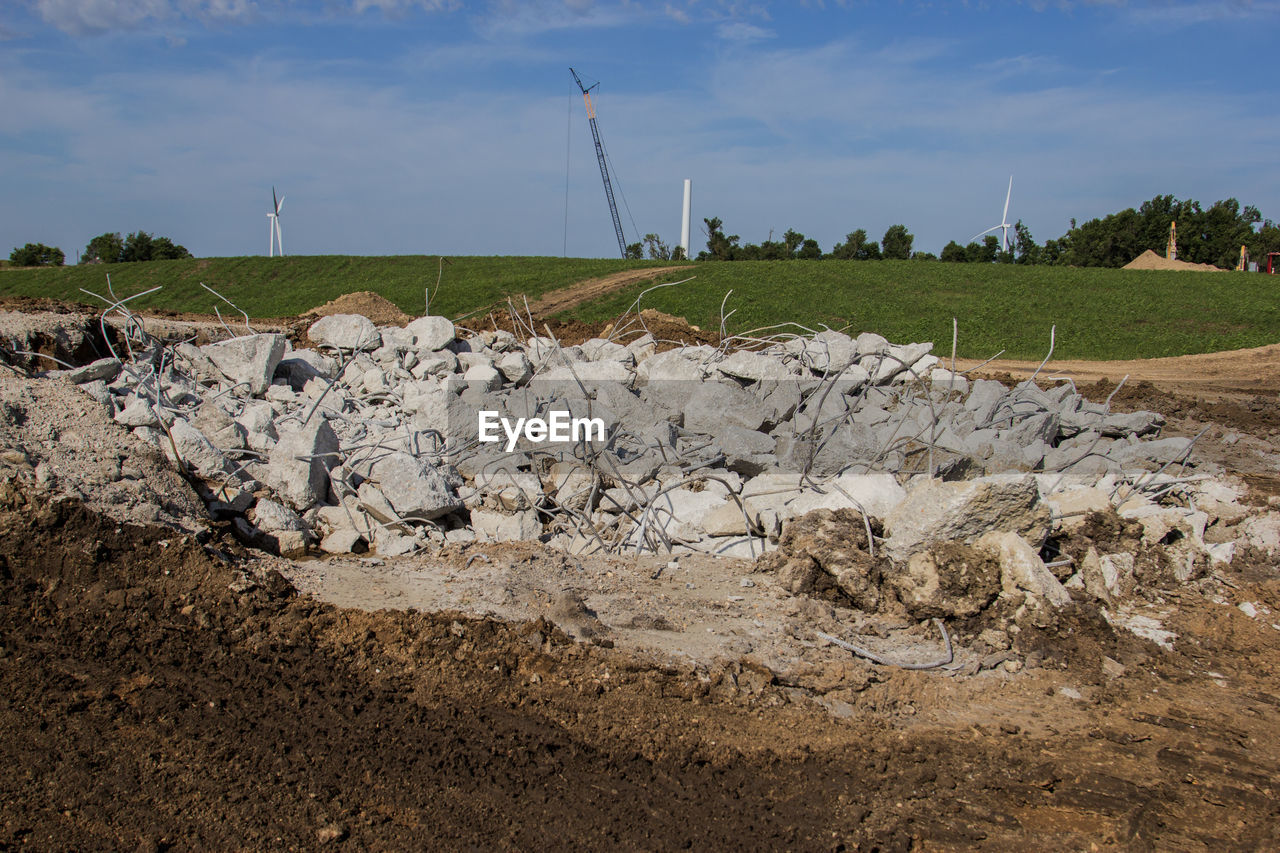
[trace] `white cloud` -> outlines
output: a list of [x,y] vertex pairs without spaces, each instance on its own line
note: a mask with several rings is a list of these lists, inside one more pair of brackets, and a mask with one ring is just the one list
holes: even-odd
[[775,38],[775,33],[771,31],[743,21],[734,21],[722,24],[717,27],[717,36],[724,41],[746,44]]
[[77,35],[123,29],[136,29],[147,24],[172,18],[176,13],[169,0],[36,0],[36,9],[46,22],[66,32]]

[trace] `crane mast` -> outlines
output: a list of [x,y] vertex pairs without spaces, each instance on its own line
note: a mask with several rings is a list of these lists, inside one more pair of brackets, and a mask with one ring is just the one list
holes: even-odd
[[588,117],[604,187],[620,251],[622,257],[626,258],[626,249],[625,238],[616,203],[604,152],[599,133],[594,109],[589,91],[599,85],[598,83],[586,88],[574,69],[570,68],[571,74],[582,93]]

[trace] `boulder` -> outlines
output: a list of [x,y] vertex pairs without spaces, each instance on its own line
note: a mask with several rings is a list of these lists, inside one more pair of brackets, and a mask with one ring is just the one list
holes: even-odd
[[284,355],[286,340],[284,335],[276,333],[243,336],[206,345],[200,348],[203,353],[232,383],[246,386],[252,396],[261,395],[271,383],[273,376]]
[[432,520],[460,508],[462,503],[453,492],[445,474],[421,459],[402,452],[393,452],[377,459],[370,467],[370,478],[377,482],[382,492],[400,517],[418,520]]
[[735,425],[746,430],[759,430],[765,421],[762,403],[752,394],[734,386],[716,382],[710,382],[701,385],[692,393],[684,409],[684,425],[687,430],[707,435],[714,435],[725,425]]
[[413,320],[405,326],[405,331],[412,334],[415,348],[422,352],[431,352],[443,350],[456,339],[456,330],[454,324],[446,318],[437,316],[427,316]]
[[535,541],[542,535],[542,528],[537,512],[531,509],[513,513],[498,512],[481,509],[471,510],[471,526],[480,541]]
[[912,485],[905,498],[885,519],[885,529],[889,536],[885,546],[896,558],[904,559],[934,542],[950,541],[971,542],[990,531],[1002,531],[1018,533],[1039,541],[1047,530],[1050,521],[1048,509],[1040,502],[1035,479],[1030,475],[1010,474],[953,482],[921,478]]
[[1037,553],[1025,539],[1013,532],[996,530],[985,534],[974,541],[974,548],[989,554],[999,561],[1002,592],[1011,595],[1021,592],[1033,599],[1033,604],[1044,602],[1056,607],[1064,607],[1072,602],[1070,594],[1044,564]]
[[342,314],[335,314],[322,318],[310,326],[307,333],[309,338],[318,345],[343,350],[373,351],[381,345],[381,336],[372,322],[367,318],[360,315]]
[[339,441],[328,422],[317,414],[306,425],[282,432],[279,440],[269,453],[264,480],[285,502],[296,510],[304,512],[314,505],[323,502],[328,492],[328,472],[338,461]]

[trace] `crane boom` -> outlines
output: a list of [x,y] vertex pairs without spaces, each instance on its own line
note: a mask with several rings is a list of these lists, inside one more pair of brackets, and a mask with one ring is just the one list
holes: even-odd
[[589,91],[596,87],[598,83],[586,88],[572,66],[569,70],[583,95],[604,187],[620,251],[622,258],[626,257],[625,238],[617,207],[604,152],[598,129],[595,113]]

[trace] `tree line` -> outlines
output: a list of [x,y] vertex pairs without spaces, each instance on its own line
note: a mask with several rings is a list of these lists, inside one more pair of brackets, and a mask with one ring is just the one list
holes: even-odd
[[[90,240],[80,258],[79,264],[137,262],[192,258],[192,254],[183,246],[164,236],[156,236],[140,230],[123,237],[117,232],[104,233]],[[64,266],[65,254],[60,248],[47,246],[41,243],[28,243],[20,248],[14,248],[10,256],[10,263],[15,266]]]
[[1079,224],[1072,218],[1070,228],[1063,236],[1038,243],[1021,219],[1014,223],[1008,247],[993,233],[965,245],[951,240],[939,255],[912,250],[914,237],[903,224],[891,225],[877,244],[863,228],[854,231],[824,254],[816,241],[790,228],[779,242],[771,237],[759,244],[741,244],[739,235],[726,235],[720,217],[704,218],[707,248],[698,254],[697,260],[854,259],[858,260],[909,259],[964,263],[1004,263],[1093,267],[1122,267],[1148,249],[1165,254],[1171,223],[1176,223],[1178,259],[1233,269],[1239,261],[1241,245],[1255,261],[1280,250],[1280,226],[1262,216],[1257,207],[1242,205],[1234,198],[1219,201],[1206,208],[1194,200],[1180,200],[1171,195],[1159,195],[1137,208],[1131,208]]

